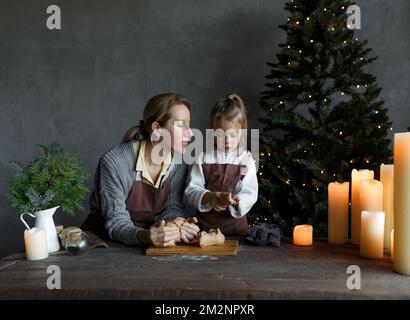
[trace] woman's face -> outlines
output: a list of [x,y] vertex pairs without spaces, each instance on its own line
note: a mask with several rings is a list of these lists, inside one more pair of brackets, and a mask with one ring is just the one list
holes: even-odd
[[169,131],[170,137],[170,146],[174,151],[182,154],[185,150],[192,136],[192,132],[190,128],[190,112],[188,108],[183,104],[175,104],[170,110],[171,117],[163,128]]

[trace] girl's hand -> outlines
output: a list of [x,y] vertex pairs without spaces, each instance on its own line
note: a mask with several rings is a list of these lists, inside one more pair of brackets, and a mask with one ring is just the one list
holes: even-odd
[[185,243],[187,243],[193,240],[197,235],[200,230],[198,226],[195,224],[199,221],[194,217],[187,220],[187,221],[183,223],[180,229],[181,240]]
[[203,200],[203,202],[207,203],[213,209],[216,211],[222,211],[226,210],[228,203],[226,197],[227,196],[224,196],[222,192],[208,192],[204,195]]
[[151,243],[155,246],[157,247],[161,247],[174,246],[180,234],[178,228],[168,227],[165,226],[165,221],[161,220],[157,225],[153,225],[149,230],[149,234]]
[[239,202],[239,196],[232,197],[232,194],[227,192],[209,192],[204,195],[203,200],[204,203],[208,203],[215,211],[222,211],[226,210],[227,206],[230,204],[234,206],[237,206]]
[[237,195],[234,197],[230,196],[230,204],[235,207],[237,207],[239,204],[240,200],[240,196],[238,195]]

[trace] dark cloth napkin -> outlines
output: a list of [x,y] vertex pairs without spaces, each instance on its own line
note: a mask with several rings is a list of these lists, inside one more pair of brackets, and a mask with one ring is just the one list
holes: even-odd
[[265,246],[270,245],[268,246],[280,247],[282,233],[278,226],[275,225],[275,224],[259,223],[250,228],[245,236],[246,240],[256,245]]

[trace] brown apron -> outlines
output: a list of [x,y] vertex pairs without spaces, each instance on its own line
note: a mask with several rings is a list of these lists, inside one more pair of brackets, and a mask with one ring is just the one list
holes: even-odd
[[171,189],[170,184],[170,179],[166,179],[158,189],[151,185],[142,181],[135,181],[133,185],[126,201],[126,208],[129,212],[134,225],[146,229],[153,225],[155,221],[155,216],[161,212]]
[[[128,194],[128,196],[125,202],[126,207],[135,226],[147,229],[154,224],[156,215],[160,213],[171,190],[170,183],[170,178],[167,178],[160,186],[158,189],[151,185],[140,180],[135,180]],[[104,239],[108,239],[108,234],[104,227],[105,221],[100,212],[94,212],[96,213],[91,213],[81,227],[82,230],[90,230],[99,236]]]
[[[243,178],[243,174],[241,174],[241,165],[229,164],[202,164],[202,167],[205,179],[205,188],[212,192],[233,192],[239,181],[239,180]],[[201,230],[208,230],[212,228],[220,228],[221,232],[226,235],[245,235],[249,227],[246,215],[240,218],[236,218],[232,217],[228,209],[227,210],[218,212],[214,210],[207,212],[198,212],[197,215],[198,223]]]

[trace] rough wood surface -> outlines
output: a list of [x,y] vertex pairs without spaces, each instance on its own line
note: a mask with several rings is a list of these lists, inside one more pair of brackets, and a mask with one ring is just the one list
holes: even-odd
[[[323,241],[316,241],[312,247],[296,247],[287,241],[280,248],[251,246],[240,242],[237,256],[147,256],[144,249],[110,243],[110,249],[94,249],[80,256],[55,255],[43,261],[33,262],[26,261],[22,253],[14,254],[1,260],[0,281],[0,299],[241,299],[406,299],[410,299],[410,278],[393,272],[389,255],[380,260],[360,259],[358,248],[353,246],[342,246],[330,245]],[[47,267],[53,264],[61,267],[61,290],[48,290],[46,286],[47,275]],[[349,276],[345,271],[349,265],[358,265],[361,269],[361,290],[349,290],[345,284]]]
[[238,247],[238,240],[225,240],[225,243],[222,245],[211,246],[200,248],[198,243],[190,244],[177,244],[176,246],[170,247],[161,248],[155,247],[151,247],[146,250],[146,254],[150,256],[171,255],[187,255],[210,256],[236,256]]

